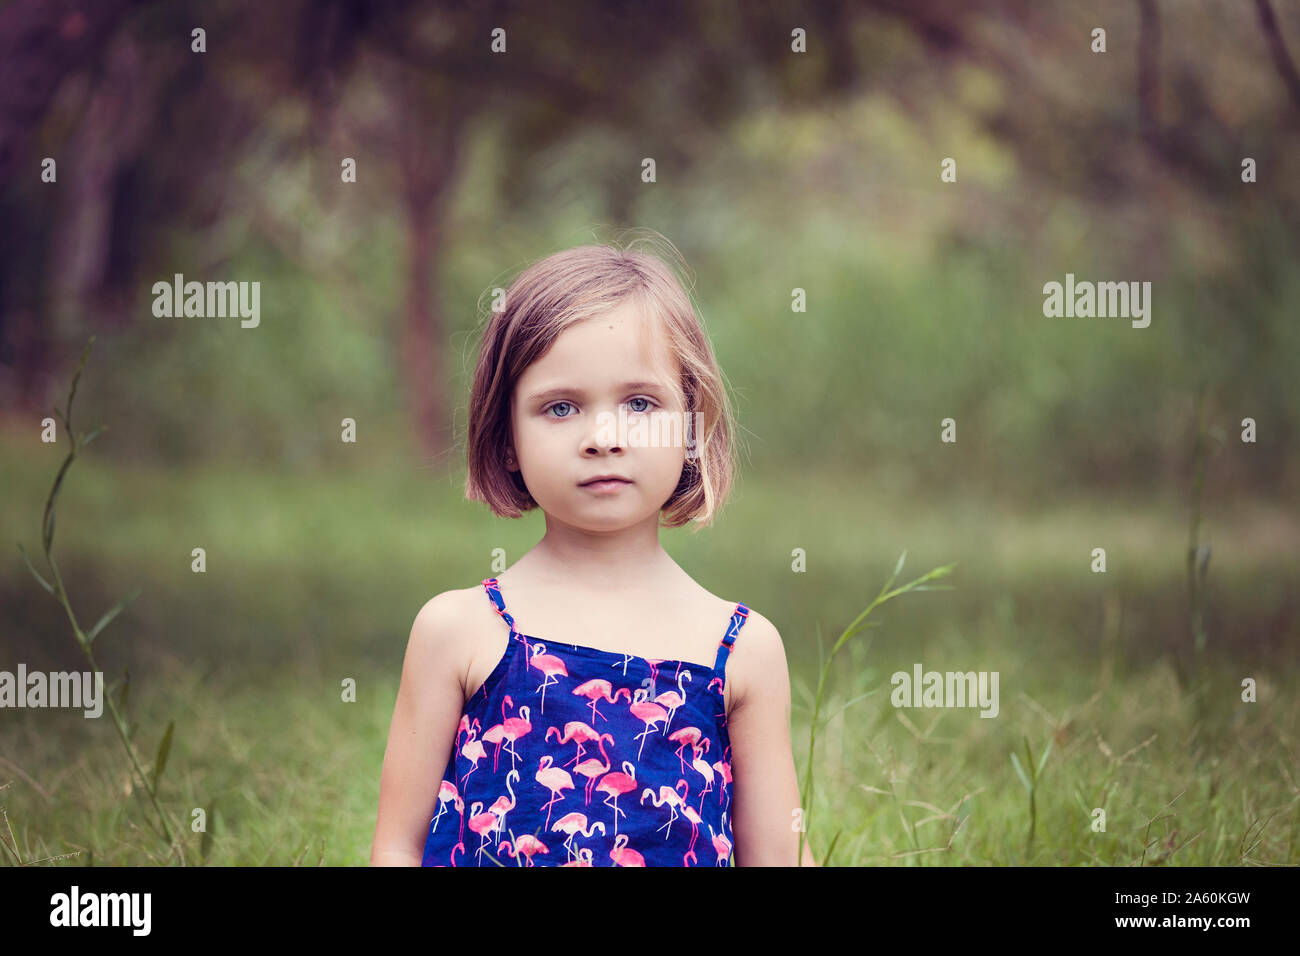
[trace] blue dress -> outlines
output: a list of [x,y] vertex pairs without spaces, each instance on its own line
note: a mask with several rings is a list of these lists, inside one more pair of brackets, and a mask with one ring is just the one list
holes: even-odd
[[578,645],[548,643],[518,632],[501,596],[496,578],[482,582],[496,610],[510,627],[508,646],[495,668],[465,706],[440,787],[423,854],[423,866],[543,865],[590,866],[664,866],[731,865],[731,748],[725,710],[725,664],[750,610],[739,603],[721,640],[712,670],[692,662],[650,659]]

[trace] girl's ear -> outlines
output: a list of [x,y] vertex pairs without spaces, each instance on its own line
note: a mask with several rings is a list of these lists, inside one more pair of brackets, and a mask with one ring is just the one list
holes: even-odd
[[519,467],[515,459],[513,448],[508,447],[506,451],[505,462],[508,471],[517,471]]

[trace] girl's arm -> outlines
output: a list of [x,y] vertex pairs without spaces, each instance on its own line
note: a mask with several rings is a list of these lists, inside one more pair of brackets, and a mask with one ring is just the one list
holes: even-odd
[[[777,629],[765,618],[752,610],[727,665],[729,678],[735,680],[739,693],[728,716],[728,731],[732,743],[734,864],[738,866],[798,866],[799,822],[803,817],[790,736],[790,687],[785,650]],[[803,866],[816,866],[809,842],[805,834]]]
[[419,866],[441,779],[450,755],[464,703],[464,691],[460,677],[462,649],[458,594],[451,590],[429,600],[417,613],[410,633],[381,775],[377,818],[370,860],[371,865]]

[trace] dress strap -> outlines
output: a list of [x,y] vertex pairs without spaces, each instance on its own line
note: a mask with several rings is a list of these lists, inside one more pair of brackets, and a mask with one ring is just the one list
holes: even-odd
[[496,578],[491,578],[481,581],[497,612],[508,624],[512,635],[516,633],[514,618],[506,611],[505,604],[499,589],[499,584]]
[[742,604],[737,604],[736,609],[730,620],[727,631],[720,643],[715,664],[715,671],[721,674],[725,672],[725,665],[741,628],[744,624],[750,612],[749,608]]

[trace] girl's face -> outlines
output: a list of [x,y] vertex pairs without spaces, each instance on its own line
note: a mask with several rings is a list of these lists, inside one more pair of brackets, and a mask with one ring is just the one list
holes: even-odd
[[[630,301],[609,313],[580,322],[561,333],[544,356],[531,363],[516,383],[512,399],[513,464],[509,470],[521,470],[528,491],[549,518],[588,531],[616,531],[655,517],[679,483],[685,461],[685,448],[679,436],[684,435],[684,406],[677,363],[637,340],[641,319]],[[610,488],[584,487],[583,482],[608,473],[627,480]],[[667,413],[675,416],[681,428],[651,427],[654,422],[668,425]],[[627,424],[620,435],[620,414]]]

